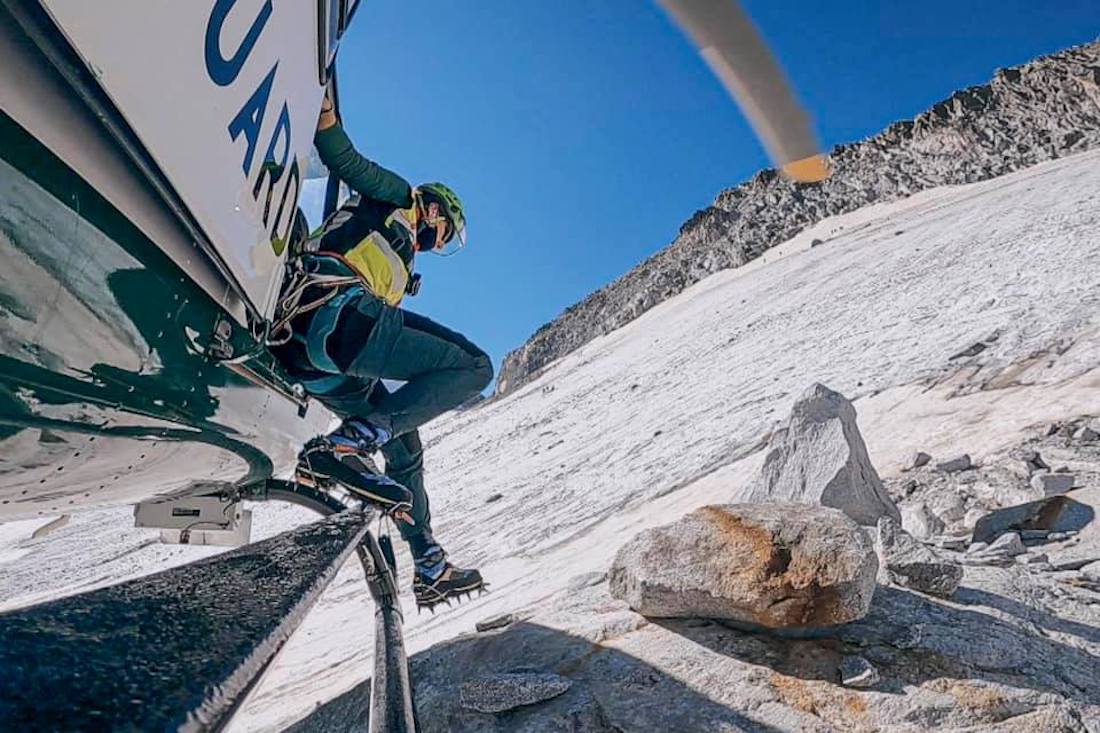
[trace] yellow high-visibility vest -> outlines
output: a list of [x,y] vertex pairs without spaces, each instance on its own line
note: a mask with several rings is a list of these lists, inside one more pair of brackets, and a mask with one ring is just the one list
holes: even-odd
[[393,250],[385,237],[377,231],[373,231],[354,247],[344,254],[343,259],[364,281],[370,291],[390,305],[397,306],[404,297],[410,274],[401,257]]

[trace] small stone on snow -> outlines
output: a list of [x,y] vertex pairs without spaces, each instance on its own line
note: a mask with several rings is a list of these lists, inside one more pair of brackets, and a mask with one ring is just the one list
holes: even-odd
[[1065,473],[1037,473],[1031,477],[1031,486],[1038,491],[1042,492],[1043,496],[1047,497],[1062,494],[1072,490],[1074,483],[1074,475]]
[[952,473],[968,470],[973,467],[972,459],[967,453],[958,457],[938,463],[935,467],[939,472]]
[[475,623],[475,627],[478,632],[485,632],[493,630],[505,628],[515,623],[518,619],[514,614],[510,613],[500,615],[491,617],[482,620]]
[[946,550],[959,551],[963,551],[967,549],[970,539],[969,535],[959,535],[957,536],[941,536],[935,539],[935,545],[940,548]]
[[929,454],[922,451],[917,451],[909,457],[902,470],[907,471],[913,470],[925,466],[930,462],[932,457]]
[[1026,550],[1018,533],[1014,532],[1010,532],[1004,534],[999,537],[984,550],[984,554],[996,554],[1011,557],[1024,553]]
[[1024,453],[1022,459],[1029,472],[1033,473],[1050,469],[1050,467],[1041,456],[1038,451],[1031,450]]
[[949,360],[954,360],[974,356],[982,352],[988,348],[987,345],[981,342],[977,342],[950,357]]

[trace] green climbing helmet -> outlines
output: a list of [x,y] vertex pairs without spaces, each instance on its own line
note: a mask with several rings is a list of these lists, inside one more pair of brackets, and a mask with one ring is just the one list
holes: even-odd
[[[447,239],[451,240],[457,238],[459,243],[455,250],[465,246],[466,242],[466,221],[462,202],[451,188],[439,182],[433,182],[419,185],[417,191],[425,198],[426,202],[437,201],[453,228],[453,236]],[[453,254],[453,252],[444,252],[444,254]]]

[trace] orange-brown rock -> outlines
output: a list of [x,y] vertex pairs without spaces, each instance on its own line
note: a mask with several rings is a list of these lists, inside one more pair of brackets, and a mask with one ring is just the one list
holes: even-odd
[[838,510],[817,506],[791,504],[706,506],[667,526],[645,530],[620,549],[610,573],[611,594],[627,602],[636,612],[652,617],[696,617],[722,619],[771,628],[807,628],[831,626],[859,619],[867,613],[874,589],[878,565],[872,542],[854,521]]

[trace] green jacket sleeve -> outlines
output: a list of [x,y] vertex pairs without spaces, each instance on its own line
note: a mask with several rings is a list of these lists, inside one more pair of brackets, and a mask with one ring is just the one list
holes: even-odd
[[411,185],[397,174],[364,157],[357,152],[341,126],[337,125],[316,132],[314,142],[322,162],[327,166],[329,170],[356,192],[365,198],[391,203],[399,208],[406,208],[412,205]]

